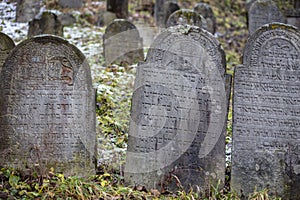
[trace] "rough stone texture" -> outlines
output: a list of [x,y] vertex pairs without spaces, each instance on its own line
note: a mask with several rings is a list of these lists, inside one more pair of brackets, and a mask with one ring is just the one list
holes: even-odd
[[108,11],[112,12],[116,14],[117,18],[120,18],[127,19],[128,15],[128,0],[107,0],[107,11]]
[[195,26],[202,27],[203,23],[203,19],[201,15],[199,15],[195,12],[192,10],[186,9],[182,9],[177,11],[176,11],[172,14],[170,16],[168,20],[167,19],[166,27],[168,27],[180,25],[191,25]]
[[81,8],[83,5],[83,0],[58,0],[58,5],[62,7],[63,8]]
[[287,23],[294,26],[300,30],[300,17],[288,17],[287,19]]
[[41,15],[29,22],[28,37],[32,37],[37,35],[46,34],[57,35],[62,37],[63,35],[63,27],[60,20],[58,18],[56,14],[49,12],[43,12]]
[[39,12],[41,7],[40,2],[42,1],[38,0],[19,0],[17,1],[16,16],[16,21],[19,22],[28,22],[32,20]]
[[277,6],[272,0],[258,0],[251,4],[248,15],[248,25],[249,33],[251,34],[260,27],[266,24],[274,22],[286,23],[286,19]]
[[98,15],[98,19],[96,23],[97,26],[106,26],[108,25],[117,18],[115,13],[107,11],[101,11]]
[[138,65],[135,86],[135,90],[133,94],[131,115],[129,137],[125,170],[125,181],[132,185],[142,185],[148,188],[156,188],[160,190],[173,190],[177,189],[175,176],[179,179],[183,187],[187,190],[197,185],[201,188],[215,183],[219,178],[224,184],[225,170],[225,138],[227,105],[225,83],[225,57],[218,41],[207,32],[197,27],[180,26],[169,28],[158,36],[149,50],[146,61]]
[[215,33],[216,29],[216,19],[213,12],[211,8],[208,4],[204,3],[197,3],[194,8],[194,12],[195,12],[200,15],[205,19],[203,25],[202,25],[204,29],[208,31],[213,34]]
[[0,106],[0,166],[9,166],[16,167],[23,170],[30,168],[40,173],[44,173],[52,166],[56,172],[64,173],[67,176],[72,175],[83,176],[92,175],[95,171],[95,152],[96,148],[95,117],[95,94],[92,84],[90,69],[84,56],[77,48],[61,38],[52,36],[39,36],[24,41],[14,48],[4,64],[0,79],[0,89],[1,93]]
[[15,46],[14,41],[7,35],[1,32],[0,33],[0,72],[1,72],[3,64],[4,64],[5,60],[10,52]]
[[106,28],[105,33],[103,37],[104,51],[104,55],[106,64],[109,65],[115,63],[120,64],[124,63],[131,64],[144,60],[143,47],[142,40],[137,29],[134,24],[126,20],[122,19],[116,19]]
[[235,191],[246,195],[254,191],[256,186],[258,191],[267,187],[272,195],[276,194],[284,199],[300,199],[300,150],[299,146],[300,134],[299,124],[300,120],[299,94],[300,90],[300,70],[299,66],[300,56],[300,36],[299,31],[291,27],[280,24],[271,24],[262,27],[251,36],[248,41],[245,48],[243,60],[243,65],[236,68],[234,81],[233,118],[233,141],[232,164],[231,186]]

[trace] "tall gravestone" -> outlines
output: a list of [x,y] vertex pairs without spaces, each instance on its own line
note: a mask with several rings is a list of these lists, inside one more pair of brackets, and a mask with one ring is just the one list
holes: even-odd
[[161,190],[176,190],[177,179],[186,190],[196,186],[201,187],[216,183],[219,178],[224,184],[225,164],[225,137],[227,105],[225,86],[225,57],[218,41],[207,32],[197,27],[169,27],[157,37],[148,52],[146,61],[138,66],[132,102],[131,118],[125,169],[125,180],[128,184],[145,186],[147,188],[155,188]]
[[271,0],[258,0],[251,4],[251,5],[249,9],[248,16],[248,25],[249,33],[251,34],[260,27],[266,24],[274,22],[285,23],[286,23],[286,19],[285,17],[279,9],[277,5]]
[[237,192],[246,195],[254,191],[255,187],[258,190],[268,188],[271,195],[277,195],[285,199],[300,199],[300,146],[299,142],[300,138],[300,110],[299,105],[300,99],[299,95],[300,89],[300,68],[299,64],[300,60],[300,32],[292,27],[274,23],[269,25],[264,26],[256,31],[249,39],[244,50],[243,65],[237,67],[235,72],[234,87],[233,114],[233,141],[232,164],[231,187]]
[[120,18],[127,19],[128,15],[128,0],[107,0],[107,11],[108,11],[112,12],[116,14],[117,18]]
[[203,24],[203,28],[210,32],[210,33],[214,34],[216,30],[216,19],[213,12],[212,8],[208,5],[210,4],[203,3],[199,3],[194,6],[194,12],[195,12],[200,15],[205,19]]
[[16,21],[19,22],[28,22],[32,20],[39,12],[41,8],[41,1],[39,0],[17,0],[16,17]]
[[0,73],[2,69],[2,65],[4,64],[5,60],[10,52],[15,46],[15,44],[13,40],[7,35],[1,32],[0,33]]
[[191,25],[195,26],[202,27],[203,23],[203,21],[202,16],[198,14],[192,10],[186,9],[182,9],[176,11],[170,15],[168,21],[167,19],[166,27],[168,27],[180,25]]
[[11,166],[24,170],[28,168],[43,171],[53,167],[55,171],[63,173],[67,176],[72,175],[84,176],[93,174],[95,171],[95,148],[96,144],[95,123],[95,96],[92,84],[90,69],[84,55],[75,47],[62,38],[51,36],[39,36],[24,41],[14,48],[9,57],[7,58],[2,70],[0,82],[0,133],[0,166]]
[[31,21],[29,22],[28,37],[32,37],[37,35],[46,34],[50,34],[54,35],[63,36],[63,27],[61,21],[59,20],[57,15],[51,12],[43,12],[42,14]]
[[143,46],[143,42],[135,25],[128,21],[123,19],[116,19],[111,23],[107,26],[104,36],[103,35],[104,53],[105,61],[107,65],[114,64],[112,63],[120,64],[124,63],[131,64],[144,60]]

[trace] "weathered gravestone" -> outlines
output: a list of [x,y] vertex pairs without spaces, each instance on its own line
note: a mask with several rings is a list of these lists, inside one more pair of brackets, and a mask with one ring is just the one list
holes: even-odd
[[0,166],[11,166],[19,168],[23,170],[36,167],[42,173],[46,170],[52,167],[58,172],[64,173],[66,176],[73,175],[83,176],[92,174],[95,170],[95,142],[96,138],[95,129],[95,102],[90,71],[88,64],[84,56],[77,48],[66,41],[60,38],[52,36],[39,36],[24,41],[14,48],[10,55],[6,60],[1,74],[0,89],[1,93],[0,106]]
[[128,0],[107,0],[107,11],[108,11],[112,12],[116,14],[117,18],[121,18],[126,19],[128,16]]
[[225,129],[226,125],[227,101],[225,87],[225,57],[218,41],[207,32],[197,27],[178,26],[170,28],[158,35],[148,53],[146,62],[139,64],[133,94],[130,126],[128,146],[124,173],[126,182],[133,185],[142,185],[148,188],[156,188],[162,190],[172,190],[176,189],[177,178],[185,189],[196,186],[203,187],[216,182],[219,178],[224,184],[225,168]]
[[209,4],[203,3],[197,3],[194,8],[194,12],[195,12],[203,17],[206,20],[203,20],[203,28],[213,34],[215,33],[216,29],[216,19],[212,10]]
[[1,32],[0,33],[0,73],[2,69],[2,66],[6,58],[10,52],[15,46],[15,44],[13,40],[7,35]]
[[105,60],[107,65],[114,64],[112,63],[120,64],[124,63],[131,64],[144,60],[143,47],[143,42],[135,25],[128,21],[123,19],[117,19],[108,25],[105,31],[103,38],[104,50],[104,54]]
[[83,5],[83,0],[58,0],[58,5],[62,7],[63,8],[81,8]]
[[192,10],[186,9],[182,9],[177,11],[176,11],[170,15],[169,19],[167,20],[166,27],[168,27],[180,25],[191,25],[195,26],[202,27],[203,23],[203,21],[202,16],[198,14]]
[[19,0],[17,1],[16,16],[16,21],[19,22],[28,22],[32,20],[39,12],[41,7],[41,1],[39,0]]
[[41,15],[36,17],[36,18],[29,22],[28,37],[32,37],[37,35],[46,34],[50,34],[54,35],[63,36],[63,27],[61,21],[58,19],[57,15],[51,12],[43,12]]
[[251,4],[248,15],[248,25],[249,33],[251,34],[260,27],[266,24],[274,22],[286,23],[286,19],[285,17],[279,9],[277,5],[271,0],[258,0]]
[[243,65],[236,67],[234,85],[233,118],[233,141],[231,186],[235,191],[246,195],[254,191],[254,189],[260,190],[265,188],[269,189],[270,194],[280,196],[286,199],[300,199],[300,123],[300,109],[299,105],[300,101],[300,50],[300,36],[299,31],[291,27],[280,24],[270,24],[258,29],[249,39],[244,50]]
[[287,23],[296,26],[299,30],[300,28],[300,1],[298,0],[275,0],[275,3],[276,1],[279,8],[287,18]]

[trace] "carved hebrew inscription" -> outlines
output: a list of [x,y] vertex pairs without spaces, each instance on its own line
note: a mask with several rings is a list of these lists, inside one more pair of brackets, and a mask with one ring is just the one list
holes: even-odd
[[22,168],[26,165],[31,166],[37,164],[47,167],[52,166],[57,170],[68,174],[87,175],[94,171],[93,165],[95,142],[95,127],[93,95],[89,68],[79,50],[62,39],[50,36],[34,38],[26,41],[17,46],[13,53],[4,66],[1,78],[1,111],[0,126],[1,136],[0,149],[2,157],[0,160],[1,165],[17,166]]
[[127,182],[146,186],[147,188],[170,189],[176,188],[176,181],[168,176],[172,174],[179,178],[183,186],[187,189],[191,186],[204,185],[206,178],[214,180],[219,179],[223,180],[225,162],[224,149],[217,148],[225,145],[223,131],[225,123],[226,107],[225,80],[225,70],[222,58],[224,54],[219,48],[218,43],[206,32],[194,27],[187,35],[180,33],[177,28],[172,28],[157,37],[147,56],[146,62],[138,66],[137,77],[135,84],[135,91],[133,95],[129,138],[125,174],[125,178]]
[[300,162],[300,147],[299,143],[300,135],[300,110],[299,105],[300,99],[299,95],[300,89],[300,73],[299,32],[292,28],[284,25],[271,24],[265,27],[249,40],[244,53],[244,66],[237,67],[235,75],[233,136],[234,144],[232,178],[232,186],[237,191],[242,191],[246,194],[254,191],[255,185],[260,189],[267,187],[270,189],[270,193],[294,199],[298,199],[300,194],[296,188],[299,188]]

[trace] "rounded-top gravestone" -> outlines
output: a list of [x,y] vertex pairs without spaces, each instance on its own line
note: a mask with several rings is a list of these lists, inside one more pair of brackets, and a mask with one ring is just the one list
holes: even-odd
[[73,175],[84,176],[93,174],[95,171],[95,149],[96,145],[95,122],[95,95],[92,83],[90,69],[84,55],[74,46],[70,44],[64,39],[54,36],[44,35],[45,36],[35,37],[24,41],[15,47],[6,60],[1,73],[0,89],[1,93],[0,98],[0,166],[9,166],[18,168],[24,170],[28,168],[33,169],[39,168],[39,172],[44,171],[53,167],[56,172],[64,173],[66,176]]
[[7,35],[1,32],[0,33],[0,73],[2,69],[2,65],[3,65],[6,58],[10,52],[15,46],[15,44],[13,40]]
[[210,33],[214,34],[216,30],[216,19],[213,12],[212,8],[208,5],[210,4],[203,3],[199,3],[194,6],[194,12],[195,12],[203,17],[206,20],[203,20],[203,28],[210,32]]
[[172,26],[183,25],[191,25],[195,26],[202,27],[203,23],[203,21],[202,16],[198,14],[192,10],[186,9],[180,9],[171,14],[168,19],[166,25],[167,28]]

